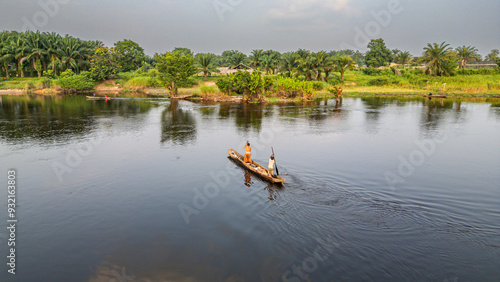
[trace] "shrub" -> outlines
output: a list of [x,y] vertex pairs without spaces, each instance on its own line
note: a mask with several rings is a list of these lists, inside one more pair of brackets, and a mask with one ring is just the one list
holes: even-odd
[[324,85],[323,82],[317,81],[315,81],[315,83],[314,81],[312,85],[313,89],[313,90],[318,91],[320,91],[324,89]]
[[203,95],[212,94],[216,93],[216,91],[215,87],[211,86],[208,86],[205,85],[201,86],[200,90]]
[[25,85],[26,89],[27,90],[31,90],[35,88],[35,86],[33,82],[34,81],[29,80],[31,81],[27,81]]
[[75,75],[75,74],[72,69],[69,69],[69,68],[60,74],[60,78],[65,78],[70,77]]
[[363,74],[368,75],[374,76],[376,75],[380,75],[382,74],[382,70],[371,67],[366,67],[368,68],[363,68],[362,70]]
[[233,80],[231,76],[226,76],[219,78],[219,79],[216,83],[216,84],[220,91],[224,93],[229,95],[231,93],[232,89]]
[[300,96],[301,97],[305,96],[307,98],[311,97],[314,90],[314,83],[309,81],[301,81],[295,78],[286,78],[280,77],[275,81],[274,86],[274,92],[277,94],[282,95],[286,97],[291,98]]
[[57,82],[65,92],[74,92],[87,90],[91,89],[94,85],[91,78],[89,76],[91,75],[87,72],[83,72],[80,75],[64,76],[61,73],[61,78],[58,79]]
[[44,72],[44,77],[52,79],[55,79],[56,77],[53,71],[52,70],[48,70]]
[[147,74],[148,76],[153,77],[157,77],[158,71],[157,73],[157,69],[150,69]]
[[264,89],[267,93],[267,91],[271,91],[273,87],[274,82],[276,81],[276,77],[267,75],[264,78]]
[[391,82],[390,81],[388,78],[382,77],[380,78],[376,78],[368,81],[368,85],[377,86],[382,86],[387,85]]
[[341,79],[342,78],[338,75],[335,74],[331,75],[328,81],[329,84],[334,85],[344,85],[345,81]]
[[127,87],[129,87],[137,89],[143,89],[151,87],[156,87],[158,86],[158,82],[155,77],[145,76],[138,76],[132,78],[126,82]]
[[50,88],[52,85],[52,80],[49,78],[46,77],[44,78],[39,79],[39,84],[42,86],[40,87],[44,89],[46,88]]

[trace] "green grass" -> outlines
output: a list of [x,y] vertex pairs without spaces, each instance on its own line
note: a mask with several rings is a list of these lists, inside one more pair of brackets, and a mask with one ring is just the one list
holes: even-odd
[[350,71],[345,74],[344,93],[382,93],[393,94],[397,93],[406,94],[417,94],[429,92],[438,93],[445,93],[450,95],[459,94],[463,95],[490,94],[496,95],[500,94],[500,73],[492,74],[483,74],[459,75],[448,77],[431,77],[424,75],[406,74],[402,76],[392,75],[382,75],[370,76],[358,71]]
[[[402,76],[395,75],[390,70],[378,75],[366,75],[359,71],[347,71],[342,87],[344,96],[370,96],[374,95],[383,96],[412,96],[430,93],[443,93],[450,96],[469,97],[490,97],[500,96],[500,71],[490,71],[483,74],[473,71],[449,77],[430,77],[417,71],[411,71],[405,69]],[[127,72],[116,74],[115,85],[123,85],[124,89],[135,90],[142,90],[159,87],[155,78],[151,76],[154,72],[147,73]],[[0,76],[0,89],[38,90],[47,85],[47,78],[30,77],[24,78],[12,77],[3,82]],[[195,80],[198,84],[192,87],[179,89],[182,94],[221,94],[216,86],[206,84],[217,81],[217,76],[209,77],[205,83],[203,76],[196,76]],[[331,96],[327,91],[329,85],[323,82],[323,90],[314,91],[316,97]],[[113,84],[109,82],[105,82],[106,87]]]
[[20,78],[14,77],[16,78],[6,78],[6,81],[3,81],[3,78],[0,78],[0,89],[8,89],[25,90],[29,89],[30,90],[34,90],[48,88],[47,86],[52,85],[52,80],[43,77],[41,78],[36,77]]

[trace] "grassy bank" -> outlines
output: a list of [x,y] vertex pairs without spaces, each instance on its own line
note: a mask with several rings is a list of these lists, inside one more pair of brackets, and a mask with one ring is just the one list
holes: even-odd
[[[500,73],[459,75],[448,77],[430,77],[425,75],[408,72],[402,75],[396,75],[387,70],[383,74],[375,75],[367,75],[360,71],[347,71],[343,82],[334,81],[335,84],[342,86],[343,90],[342,96],[414,96],[426,94],[430,92],[437,94],[443,94],[453,97],[500,97]],[[157,71],[153,69],[147,73],[121,73],[114,79],[95,84],[94,90],[109,90],[131,92],[153,92],[159,95],[167,95],[166,90],[160,88],[155,77]],[[57,81],[46,78],[19,78],[9,78],[5,81],[0,81],[0,90],[23,90],[48,93],[59,93]],[[210,77],[207,82],[201,77],[194,77],[194,83],[193,87],[179,89],[179,95],[212,96],[219,96],[224,95],[215,84],[219,77]],[[324,89],[315,91],[315,97],[332,96],[327,90],[330,84],[324,83]]]

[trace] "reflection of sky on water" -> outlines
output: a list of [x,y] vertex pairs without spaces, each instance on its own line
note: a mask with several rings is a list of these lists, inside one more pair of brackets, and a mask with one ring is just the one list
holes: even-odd
[[[483,103],[414,99],[368,98],[343,100],[341,104],[331,100],[302,103],[277,103],[264,105],[208,104],[164,100],[114,101],[97,103],[70,97],[61,100],[50,98],[2,97],[0,142],[1,170],[16,167],[20,177],[23,248],[18,249],[24,268],[30,270],[15,277],[19,281],[35,280],[40,277],[53,281],[85,280],[108,281],[118,275],[133,276],[135,280],[280,280],[282,274],[312,256],[322,240],[327,240],[334,251],[309,277],[321,281],[337,277],[341,280],[443,280],[458,277],[462,280],[480,280],[500,276],[497,263],[499,239],[498,143],[500,139],[498,107]],[[227,160],[226,150],[230,147],[241,150],[247,138],[253,145],[252,158],[265,166],[273,145],[280,172],[287,180],[282,190],[271,186]],[[394,190],[389,189],[383,174],[387,171],[397,172],[401,157],[406,159],[419,148],[415,141],[435,141],[436,151]],[[93,150],[59,182],[52,168],[54,162],[66,163],[67,153],[90,141]],[[215,197],[206,199],[187,225],[179,210],[180,203],[194,207],[193,201],[207,185],[224,181]],[[442,253],[439,262],[433,258]],[[0,245],[2,254],[6,246]]]

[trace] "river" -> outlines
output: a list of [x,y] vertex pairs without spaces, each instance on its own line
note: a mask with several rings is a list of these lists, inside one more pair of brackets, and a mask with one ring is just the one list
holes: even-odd
[[[116,98],[109,101],[87,101],[84,97],[0,96],[0,147],[1,171],[0,240],[0,254],[7,263],[10,252],[7,205],[8,171],[16,171],[15,275],[10,274],[6,263],[0,267],[0,281],[500,281],[500,102],[496,100],[476,101],[379,98],[344,98],[341,104],[332,99],[301,103],[239,104],[208,104],[150,98]],[[280,175],[287,179],[283,186],[271,185],[246,172],[227,158],[227,148],[233,148],[242,153],[245,140],[250,140],[254,160],[266,166],[273,146]]]

